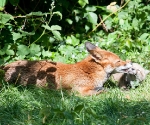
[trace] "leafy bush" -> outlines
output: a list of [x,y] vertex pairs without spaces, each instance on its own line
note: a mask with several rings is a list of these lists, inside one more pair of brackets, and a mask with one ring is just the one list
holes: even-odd
[[89,0],[68,1],[68,0],[60,1],[62,0],[51,1],[43,0],[45,1],[40,1],[35,0],[31,1],[7,0],[1,0],[0,5],[0,15],[1,19],[0,21],[1,35],[0,40],[2,41],[0,45],[0,64],[3,64],[7,62],[16,60],[25,59],[31,60],[50,59],[55,61],[59,61],[69,63],[76,62],[80,60],[85,57],[86,53],[84,47],[84,42],[88,40],[98,45],[103,48],[114,52],[119,55],[124,59],[128,58],[134,61],[140,62],[144,62],[148,59],[142,57],[142,61],[136,59],[137,55],[142,56],[149,55],[150,47],[150,27],[149,23],[150,19],[149,12],[150,14],[150,8],[149,1],[135,0],[128,0],[123,3],[123,1],[119,1],[111,3],[111,1],[107,1],[102,0],[101,2]]

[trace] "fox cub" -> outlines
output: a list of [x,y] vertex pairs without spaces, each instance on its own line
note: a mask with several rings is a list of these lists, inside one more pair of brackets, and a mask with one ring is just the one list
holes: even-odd
[[113,76],[113,80],[117,82],[119,87],[125,89],[128,87],[133,87],[138,86],[138,84],[144,80],[150,71],[143,68],[143,67],[136,63],[132,63],[132,67],[128,69],[126,73],[118,73],[111,75]]
[[48,60],[42,61],[25,61],[27,60],[22,61],[22,60],[11,63],[6,65],[3,69],[5,72],[5,77],[4,77],[7,82],[15,83],[19,83],[25,85],[30,84],[34,84],[38,86],[53,88],[58,89],[62,88],[66,89],[70,89],[73,91],[77,92],[83,96],[97,94],[101,93],[103,88],[103,84],[107,81],[111,73],[124,72],[132,66],[130,63],[122,60],[115,54],[111,52],[104,50],[103,50],[89,42],[85,42],[85,46],[89,54],[86,58],[81,61],[74,64],[65,64],[58,62],[46,61]]

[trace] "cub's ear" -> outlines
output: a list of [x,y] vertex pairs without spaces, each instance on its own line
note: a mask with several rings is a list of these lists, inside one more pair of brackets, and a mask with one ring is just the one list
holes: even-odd
[[93,44],[89,42],[87,42],[86,41],[85,46],[87,50],[91,55],[93,59],[97,62],[101,62],[100,61],[102,58],[102,56],[99,50],[101,49],[99,48]]
[[146,74],[149,74],[150,72],[150,70],[146,70]]

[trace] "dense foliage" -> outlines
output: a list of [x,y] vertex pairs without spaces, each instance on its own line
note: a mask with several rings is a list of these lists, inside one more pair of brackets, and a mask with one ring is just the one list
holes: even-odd
[[[143,60],[143,56],[149,56],[150,46],[150,14],[150,6],[148,0],[143,1],[141,0],[131,0],[123,1],[125,0],[118,1],[111,3],[111,0],[106,2],[105,0],[98,1],[88,0],[68,1],[70,0],[59,0],[53,1],[43,0],[1,0],[0,5],[0,25],[1,33],[0,42],[1,40],[0,49],[0,64],[6,63],[10,61],[22,59],[34,60],[45,59],[50,59],[55,61],[68,62],[66,63],[75,62],[81,60],[86,54],[83,43],[88,40],[95,43],[103,48],[114,52],[120,55],[125,59],[127,58],[136,61],[144,62],[148,59]],[[142,53],[142,58],[141,56],[137,61],[136,57],[138,54]],[[148,61],[145,63],[149,63]]]

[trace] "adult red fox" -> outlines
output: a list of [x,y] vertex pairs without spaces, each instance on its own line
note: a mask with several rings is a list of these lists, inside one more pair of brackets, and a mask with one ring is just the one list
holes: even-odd
[[4,77],[7,82],[15,83],[19,83],[24,85],[29,84],[35,84],[38,86],[46,86],[50,88],[54,88],[58,89],[62,88],[67,89],[71,89],[75,91],[84,96],[87,95],[99,94],[102,90],[103,89],[103,85],[108,79],[111,73],[122,72],[126,71],[128,69],[132,66],[129,62],[123,61],[115,54],[111,52],[104,50],[101,49],[89,42],[85,42],[85,46],[90,55],[88,56],[83,60],[74,64],[65,64],[57,62],[45,61],[18,61],[11,63],[7,65],[3,68],[5,72],[5,77]]

